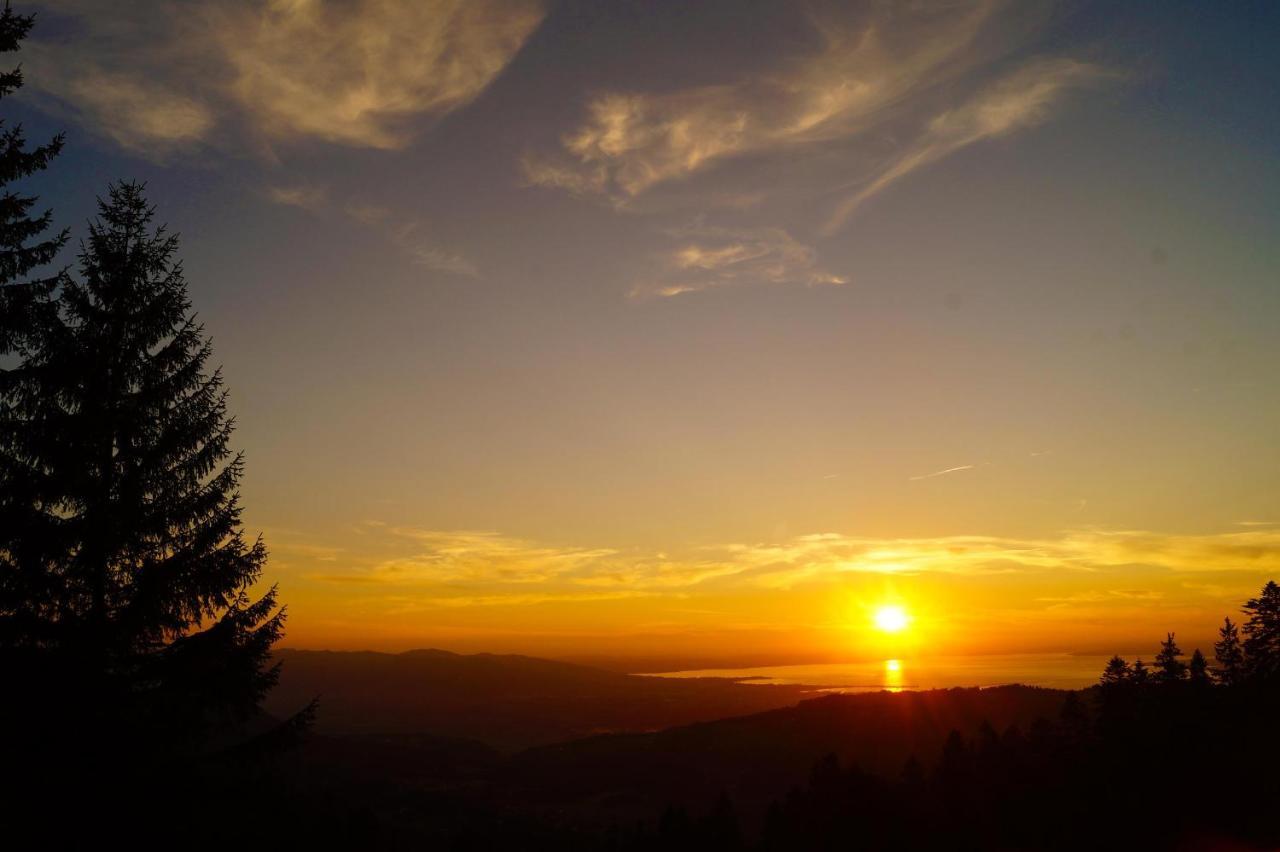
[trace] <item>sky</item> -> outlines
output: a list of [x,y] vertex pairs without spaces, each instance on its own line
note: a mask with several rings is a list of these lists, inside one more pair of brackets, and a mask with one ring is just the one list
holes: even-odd
[[[67,150],[29,186],[76,237],[112,179],[145,179],[159,218],[179,233],[191,296],[222,364],[245,458],[244,521],[271,549],[267,574],[289,606],[287,646],[492,651],[560,656],[795,662],[936,653],[1153,652],[1167,630],[1206,649],[1220,620],[1280,572],[1280,303],[1279,10],[1271,3],[715,2],[484,0],[140,0],[126,4],[64,0],[33,4],[38,23],[20,54],[27,85],[6,107],[34,140],[65,129]],[[898,635],[877,632],[872,615],[886,603],[904,607],[912,623]]]

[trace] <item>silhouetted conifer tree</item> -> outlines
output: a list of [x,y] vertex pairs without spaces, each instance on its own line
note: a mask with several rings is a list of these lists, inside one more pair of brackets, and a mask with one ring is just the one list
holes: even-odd
[[96,742],[108,730],[118,749],[133,736],[139,747],[167,754],[251,717],[278,674],[268,663],[269,649],[281,634],[285,611],[277,607],[275,587],[252,599],[267,553],[261,540],[246,542],[241,526],[238,488],[243,461],[228,448],[232,427],[220,371],[206,371],[211,349],[191,309],[174,236],[152,226],[153,212],[137,183],[113,184],[81,250],[78,278],[68,278],[49,298],[58,321],[33,322],[23,330],[20,367],[5,376],[3,434],[0,462],[3,466],[5,578],[0,617],[8,643],[46,652],[41,665],[51,672],[59,660],[64,705],[86,707]]
[[1150,672],[1148,668],[1141,658],[1137,658],[1133,663],[1130,674],[1130,681],[1136,686],[1146,686],[1150,681]]
[[1207,685],[1211,683],[1207,661],[1200,649],[1195,648],[1188,664],[1188,670],[1189,680],[1193,683],[1200,685]]
[[952,730],[945,741],[936,776],[945,783],[957,784],[968,778],[972,767],[972,755],[968,744],[958,730]]
[[1249,676],[1269,681],[1280,678],[1280,586],[1273,581],[1268,581],[1260,595],[1247,601],[1243,608],[1248,617],[1243,626],[1245,637],[1243,648],[1246,670]]
[[[35,270],[53,261],[66,242],[67,234],[65,230],[51,237],[41,238],[51,224],[51,211],[31,215],[37,198],[13,191],[14,182],[43,170],[62,148],[63,138],[60,134],[44,145],[28,148],[21,125],[8,126],[0,119],[0,355],[22,352],[23,344],[34,325],[57,321],[48,303],[61,278],[60,274],[23,280]],[[8,53],[17,50],[33,24],[33,16],[16,14],[6,5],[0,15],[0,52]],[[20,519],[0,515],[0,570],[8,569],[13,558],[11,536],[21,524]],[[21,68],[0,72],[0,102],[23,85]],[[5,369],[0,376],[9,376],[14,371]],[[0,585],[0,596],[8,591]]]
[[1114,655],[1108,662],[1100,678],[1100,685],[1104,687],[1112,687],[1128,683],[1131,677],[1130,665],[1121,657]]
[[1173,683],[1185,679],[1187,672],[1187,665],[1180,658],[1182,653],[1175,642],[1174,633],[1170,632],[1162,643],[1160,651],[1155,658],[1156,678],[1162,683]]
[[1227,617],[1219,633],[1220,638],[1214,645],[1215,659],[1218,665],[1214,670],[1214,677],[1223,685],[1231,686],[1239,684],[1244,674],[1244,654],[1239,635],[1238,627]]

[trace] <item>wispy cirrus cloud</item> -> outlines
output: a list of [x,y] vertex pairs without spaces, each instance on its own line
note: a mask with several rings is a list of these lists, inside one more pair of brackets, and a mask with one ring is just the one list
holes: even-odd
[[412,137],[416,119],[446,114],[476,98],[500,73],[545,16],[540,0],[426,0],[410,3],[393,0],[292,0],[168,3],[153,0],[124,4],[66,0],[50,4],[50,13],[70,19],[69,31],[57,39],[38,31],[23,49],[33,87],[124,147],[152,154],[213,139],[220,125],[239,123],[267,142],[315,139],[346,146],[389,149],[403,147]]
[[1097,577],[1098,589],[1040,600],[1053,605],[1137,599],[1157,593],[1125,586],[1117,591],[1108,587],[1115,570],[1140,566],[1168,574],[1236,573],[1251,576],[1280,570],[1280,532],[1266,531],[1194,535],[1174,535],[1143,531],[1082,529],[1040,539],[987,536],[952,536],[932,538],[877,538],[818,532],[775,542],[723,544],[699,548],[680,556],[638,553],[611,548],[565,546],[527,540],[490,531],[441,531],[385,526],[366,533],[381,536],[383,553],[345,571],[334,572],[332,554],[324,548],[324,568],[310,576],[324,582],[367,584],[422,590],[424,600],[452,602],[439,605],[508,605],[632,595],[692,595],[702,591],[785,590],[808,585],[830,583],[860,575],[1018,575]]
[[976,142],[1001,136],[1040,123],[1048,117],[1050,108],[1067,90],[1100,79],[1105,74],[1096,66],[1067,59],[1051,59],[1032,62],[990,87],[960,106],[943,112],[932,119],[923,134],[871,181],[862,186],[838,206],[822,230],[829,234],[838,229],[858,206],[907,175]]
[[847,279],[819,267],[815,250],[799,242],[784,230],[776,228],[732,228],[698,226],[670,231],[679,244],[658,258],[657,271],[632,288],[632,298],[669,297],[714,288],[733,286],[794,284],[806,286],[837,285],[847,283]]
[[460,252],[442,247],[432,236],[429,228],[421,219],[397,217],[390,209],[377,205],[353,201],[341,203],[334,200],[328,187],[322,184],[299,183],[266,188],[265,196],[274,203],[303,210],[316,215],[337,213],[363,226],[380,231],[414,265],[458,276],[476,278],[480,276],[479,268]]
[[[803,191],[824,196],[833,184],[847,189],[821,230],[825,236],[835,232],[858,206],[909,174],[974,143],[1014,133],[1047,120],[1066,92],[1109,74],[1096,66],[1069,58],[1034,58],[1009,71],[996,61],[1020,46],[1027,28],[1004,24],[1019,11],[1013,4],[993,2],[871,5],[861,14],[813,21],[821,37],[820,49],[781,68],[748,73],[724,83],[658,92],[604,92],[587,101],[583,122],[562,135],[559,150],[527,154],[522,163],[527,183],[607,199],[618,208],[631,207],[642,194],[713,170],[731,159],[785,152],[791,160],[820,161],[825,180]],[[703,206],[714,206],[715,188],[702,193]]]
[[322,186],[309,184],[294,184],[292,185],[268,187],[266,191],[267,196],[272,202],[285,206],[295,207],[311,212],[320,212],[329,206],[329,194],[327,188]]
[[822,42],[818,52],[785,69],[749,74],[731,82],[661,93],[613,92],[598,95],[587,104],[585,122],[563,136],[561,152],[527,157],[524,168],[530,182],[580,193],[607,194],[621,200],[640,194],[656,184],[679,179],[731,157],[839,138],[866,128],[882,120],[884,112],[915,91],[957,73],[966,61],[966,49],[999,4],[992,1],[934,9],[879,7],[865,20],[853,22],[815,21]]
[[173,89],[163,80],[85,65],[79,72],[58,70],[64,61],[73,66],[76,62],[55,57],[56,52],[34,45],[27,53],[27,64],[38,72],[31,76],[34,86],[61,99],[82,122],[90,125],[124,148],[139,151],[153,145],[157,153],[196,143],[207,137],[217,123],[217,111],[204,100]]

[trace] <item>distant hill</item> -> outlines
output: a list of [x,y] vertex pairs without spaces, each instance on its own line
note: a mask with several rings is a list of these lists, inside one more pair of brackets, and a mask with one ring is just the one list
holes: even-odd
[[586,666],[515,655],[461,655],[439,650],[421,650],[398,653],[281,650],[275,655],[283,664],[280,683],[268,696],[266,710],[275,715],[286,716],[317,695],[321,700],[316,731],[323,735],[370,738],[408,742],[424,737],[471,739],[507,751],[611,732],[641,732],[789,706],[814,693],[806,687],[746,685],[723,679],[673,679],[636,676]]

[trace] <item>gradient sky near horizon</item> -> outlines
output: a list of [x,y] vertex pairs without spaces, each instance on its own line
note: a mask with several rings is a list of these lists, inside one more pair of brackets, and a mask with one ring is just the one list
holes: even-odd
[[[288,646],[788,659],[1051,650],[1151,652],[1168,629],[1196,645],[1280,568],[1280,63],[1280,8],[1272,4],[673,2],[298,0],[113,4],[68,0],[35,5],[39,22],[20,54],[28,85],[7,107],[35,139],[65,128],[68,149],[31,187],[77,235],[110,179],[143,178],[160,217],[179,232],[192,295],[224,367],[246,459],[245,523],[265,535],[290,618]],[[902,636],[878,636],[869,615],[886,601],[905,606],[914,622]]]

